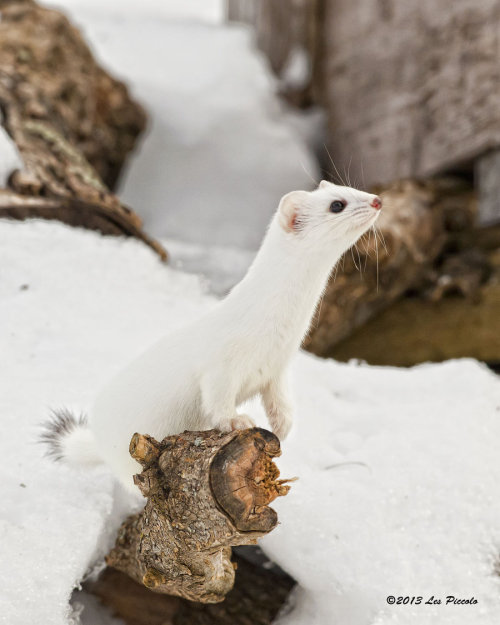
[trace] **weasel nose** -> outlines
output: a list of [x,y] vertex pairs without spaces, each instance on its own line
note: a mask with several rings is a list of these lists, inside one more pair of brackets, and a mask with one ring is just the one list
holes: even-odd
[[378,210],[381,209],[382,205],[382,201],[379,196],[375,196],[370,205],[374,208]]

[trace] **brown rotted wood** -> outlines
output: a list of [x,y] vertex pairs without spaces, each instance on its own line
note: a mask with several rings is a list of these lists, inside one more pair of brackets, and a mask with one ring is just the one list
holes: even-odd
[[60,220],[66,223],[98,230],[106,234],[118,234],[137,237],[153,248],[163,258],[167,258],[164,249],[143,232],[140,218],[121,202],[110,190],[115,184],[127,156],[145,126],[146,116],[141,107],[132,101],[124,84],[110,77],[94,60],[90,51],[79,33],[60,12],[43,8],[28,0],[0,0],[0,122],[16,146],[24,167],[12,173],[7,189],[0,189],[0,217],[19,219],[34,217]]
[[231,546],[254,544],[258,538],[272,530],[277,525],[277,514],[267,505],[278,496],[286,494],[289,489],[272,460],[281,453],[279,441],[271,432],[258,428],[222,434],[215,430],[185,433],[165,438],[161,443],[146,435],[135,434],[130,444],[130,453],[143,467],[142,473],[135,476],[135,482],[147,500],[142,512],[128,518],[120,529],[115,546],[106,559],[108,565],[114,567],[155,592],[176,595],[193,601],[212,603],[221,602],[233,586],[235,574],[231,558]]

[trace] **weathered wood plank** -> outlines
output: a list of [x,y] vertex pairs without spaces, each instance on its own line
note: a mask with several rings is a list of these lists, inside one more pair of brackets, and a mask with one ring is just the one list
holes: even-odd
[[330,150],[341,173],[351,162],[351,176],[368,184],[390,182],[401,177],[426,176],[465,166],[484,152],[500,145],[500,91],[497,87],[500,79],[500,3],[496,0],[464,0],[446,3],[424,2],[325,0],[325,17],[322,27],[322,47],[324,63],[323,99],[329,118]]

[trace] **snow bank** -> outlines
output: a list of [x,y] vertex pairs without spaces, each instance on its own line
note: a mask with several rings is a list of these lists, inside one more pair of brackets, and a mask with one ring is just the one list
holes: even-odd
[[[298,407],[295,429],[285,443],[280,465],[283,476],[300,478],[287,497],[276,502],[282,524],[263,542],[267,552],[300,582],[295,610],[281,621],[287,625],[379,625],[417,623],[496,625],[500,611],[499,579],[493,572],[500,545],[499,381],[494,375],[473,361],[460,361],[405,370],[340,364],[301,354],[295,361],[294,384]],[[6,443],[0,457],[2,560],[0,567],[0,613],[8,625],[69,623],[69,595],[104,548],[118,520],[112,479],[104,468],[83,473],[44,459],[34,441],[36,424],[46,415],[49,406],[67,405],[81,410],[88,406],[97,388],[125,362],[158,337],[208,310],[215,300],[205,295],[197,279],[163,266],[149,250],[137,241],[108,238],[49,222],[0,223],[0,381],[0,417]],[[387,606],[385,596],[476,597],[477,605]],[[265,426],[259,406],[249,408]]]
[[169,253],[169,259],[172,266],[182,271],[198,275],[202,278],[202,282],[209,292],[222,296],[228,293],[233,286],[243,278],[255,255],[256,252],[227,246],[203,245],[183,242],[171,239],[163,239],[162,241]]
[[41,222],[20,223],[0,221],[0,399],[0,421],[6,442],[0,458],[1,510],[0,615],[8,625],[24,625],[28,623],[59,624],[68,622],[70,594],[94,560],[94,553],[103,549],[102,538],[116,521],[113,517],[113,480],[104,468],[82,474],[42,459],[42,449],[34,444],[37,424],[47,417],[49,408],[67,405],[81,411],[90,403],[97,387],[119,367],[167,329],[201,313],[212,301],[201,293],[197,278],[169,270],[142,244],[136,241],[101,237],[94,233],[70,229],[57,223]]
[[[264,550],[300,582],[298,609],[282,621],[288,625],[324,625],[335,622],[350,625],[427,624],[498,624],[500,615],[500,578],[493,572],[500,552],[500,468],[498,445],[500,438],[500,380],[475,361],[466,360],[402,369],[346,365],[302,354],[296,361],[294,374],[298,406],[297,424],[290,440],[285,442],[280,467],[284,476],[300,476],[290,495],[275,505],[282,524],[262,542]],[[449,595],[464,599],[476,598],[476,605],[424,605],[432,596],[443,601]],[[422,605],[387,605],[386,596],[423,596]]]
[[144,12],[117,11],[114,3],[93,8],[75,0],[58,2],[64,8],[69,9],[75,22],[79,24],[105,66],[128,83],[136,97],[143,102],[151,116],[151,127],[137,156],[133,157],[121,191],[122,198],[144,218],[146,226],[153,234],[193,242],[256,249],[262,237],[266,226],[282,195],[293,189],[312,187],[319,176],[315,162],[296,125],[300,120],[282,105],[275,94],[276,85],[263,58],[254,48],[249,31],[242,26],[211,23],[204,10],[205,20],[192,21],[166,18],[192,16],[198,2],[183,9],[180,2],[162,3],[146,2]]

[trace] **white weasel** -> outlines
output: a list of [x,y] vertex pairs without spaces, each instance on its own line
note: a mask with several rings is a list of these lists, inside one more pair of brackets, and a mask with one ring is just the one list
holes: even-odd
[[382,204],[380,198],[372,194],[322,181],[314,192],[293,191],[282,198],[258,254],[243,280],[204,317],[156,343],[114,378],[99,394],[89,415],[88,424],[74,419],[66,412],[57,415],[45,436],[53,454],[72,462],[91,464],[106,461],[125,485],[133,488],[132,476],[138,471],[138,465],[128,454],[129,442],[134,432],[148,433],[158,439],[187,430],[219,429],[223,431],[251,427],[255,424],[247,415],[237,413],[240,403],[260,394],[272,430],[281,439],[286,437],[292,424],[292,412],[286,378],[289,364],[305,336],[332,269],[341,256],[377,219]]

